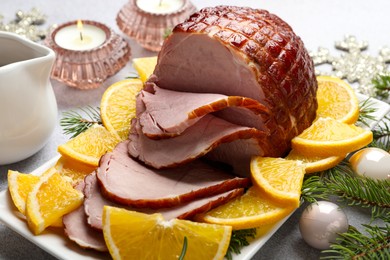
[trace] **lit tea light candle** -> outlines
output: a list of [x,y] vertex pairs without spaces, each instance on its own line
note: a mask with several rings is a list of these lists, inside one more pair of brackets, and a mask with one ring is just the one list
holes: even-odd
[[80,20],[76,22],[78,23],[71,24],[60,29],[56,32],[55,37],[55,41],[57,45],[65,49],[71,50],[82,51],[89,50],[97,47],[101,45],[105,42],[107,37],[105,31],[97,26],[91,24],[85,23],[83,24]]
[[184,2],[183,0],[137,0],[136,3],[138,7],[144,11],[151,13],[158,14],[166,14],[174,12],[178,10],[183,6]]

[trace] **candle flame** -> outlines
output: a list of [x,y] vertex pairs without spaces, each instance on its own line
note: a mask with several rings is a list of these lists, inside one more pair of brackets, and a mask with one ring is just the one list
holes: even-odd
[[82,31],[83,29],[83,24],[81,20],[77,20],[77,27],[79,31]]
[[83,25],[81,20],[77,20],[77,27],[79,31],[80,35],[80,40],[83,41],[83,33],[82,35],[83,29]]

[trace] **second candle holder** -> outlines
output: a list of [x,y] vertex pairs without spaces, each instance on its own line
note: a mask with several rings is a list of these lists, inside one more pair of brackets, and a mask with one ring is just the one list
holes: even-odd
[[183,21],[191,14],[197,10],[195,6],[188,0],[129,0],[129,2],[122,7],[117,16],[116,21],[119,27],[125,34],[134,39],[144,48],[153,51],[160,51],[165,36],[168,30],[172,30],[174,26]]
[[[71,87],[82,89],[91,89],[96,88],[102,84],[107,78],[115,74],[126,65],[130,58],[131,51],[130,47],[126,41],[112,30],[105,25],[101,23],[86,20],[81,22],[86,25],[91,27],[93,31],[91,32],[92,36],[87,33],[81,41],[76,37],[81,37],[73,27],[77,25],[77,21],[68,22],[55,29],[45,41],[46,45],[54,50],[56,54],[56,59],[51,73],[51,77]],[[66,42],[75,31],[76,33],[72,41]]]

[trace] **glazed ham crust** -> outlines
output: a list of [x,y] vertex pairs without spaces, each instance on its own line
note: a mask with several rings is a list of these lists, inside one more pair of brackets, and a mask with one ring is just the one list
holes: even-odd
[[205,93],[216,93],[231,96],[241,96],[254,99],[265,105],[270,111],[270,118],[264,123],[270,132],[268,139],[268,146],[274,148],[267,151],[263,156],[280,156],[286,153],[290,147],[290,140],[309,126],[316,116],[317,102],[316,98],[317,82],[315,77],[313,63],[306,50],[301,39],[294,33],[290,26],[278,17],[264,10],[242,7],[218,6],[203,9],[193,14],[184,22],[175,27],[172,34],[165,42],[159,54],[158,63],[154,72],[155,76],[154,81],[159,87],[177,91]]

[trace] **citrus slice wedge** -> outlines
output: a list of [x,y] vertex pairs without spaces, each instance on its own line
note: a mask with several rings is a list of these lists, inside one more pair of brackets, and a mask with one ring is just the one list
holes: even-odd
[[95,124],[88,129],[84,132],[73,138],[64,144],[58,146],[58,152],[62,155],[73,160],[75,160],[88,165],[97,167],[101,156],[107,152],[113,151],[112,150],[120,140],[114,135],[110,133],[107,129],[100,125]]
[[139,79],[127,79],[115,83],[106,89],[102,97],[100,105],[101,118],[104,125],[108,131],[115,135],[118,139],[123,140],[127,139],[129,134],[130,126],[131,119],[135,117],[136,113],[136,97],[137,93],[141,90],[143,86],[143,82]]
[[254,228],[265,225],[274,223],[282,219],[292,212],[296,208],[292,206],[282,206],[274,203],[263,195],[257,190],[255,186],[251,186],[244,195],[228,202],[227,203],[212,210],[204,214],[199,214],[194,218],[198,221],[223,225],[229,225],[233,227],[233,229],[241,229]]
[[30,174],[21,173],[17,171],[9,170],[8,173],[8,186],[12,200],[17,209],[24,215],[26,210],[26,203],[27,197],[29,193],[32,189],[39,181],[39,176],[35,176]]
[[281,158],[262,157],[258,156],[252,158],[250,166],[253,185],[257,187],[259,191],[272,201],[272,202],[291,207],[299,207],[301,190],[304,174],[305,176],[305,168],[303,164],[298,161],[288,160]]
[[133,61],[133,66],[137,71],[139,75],[142,82],[146,82],[146,81],[150,76],[152,74],[157,63],[157,56],[154,56],[152,57],[134,58]]
[[302,155],[311,156],[320,156],[324,157],[331,156],[343,156],[348,153],[359,149],[369,144],[373,139],[373,133],[369,130],[353,125],[343,123],[331,118],[320,118],[313,123],[310,127],[306,129],[299,135],[293,138],[291,142],[292,148]]
[[28,225],[34,234],[39,234],[47,227],[54,223],[58,224],[58,220],[64,215],[72,211],[81,205],[83,201],[83,194],[72,187],[71,183],[62,177],[57,173],[56,169],[53,167],[47,170],[40,178],[38,182],[34,186],[28,195],[26,205],[26,216]]
[[105,206],[103,210],[103,234],[110,253],[113,259],[178,259],[182,251],[184,238],[187,237],[187,247],[184,259],[188,260],[193,259],[223,259],[229,245],[232,229],[230,226],[225,226],[200,223],[184,220],[173,219],[169,221],[165,221],[160,213],[150,215],[113,207]]
[[292,160],[294,160],[302,162],[305,167],[305,173],[308,174],[327,170],[334,167],[340,163],[345,157],[347,155],[341,156],[306,156],[301,154],[294,150],[291,150],[289,154],[285,157],[285,159]]
[[70,178],[72,185],[72,186],[76,186],[80,181],[84,180],[85,176],[89,174],[94,171],[97,167],[86,164],[80,162],[67,157],[61,156],[54,166],[60,175],[64,177]]
[[317,114],[317,118],[322,117],[330,117],[342,122],[350,124],[354,124],[357,120],[359,116],[359,103],[356,95],[352,87],[343,80],[339,78],[327,76],[317,76],[318,85],[317,96],[318,105]]

